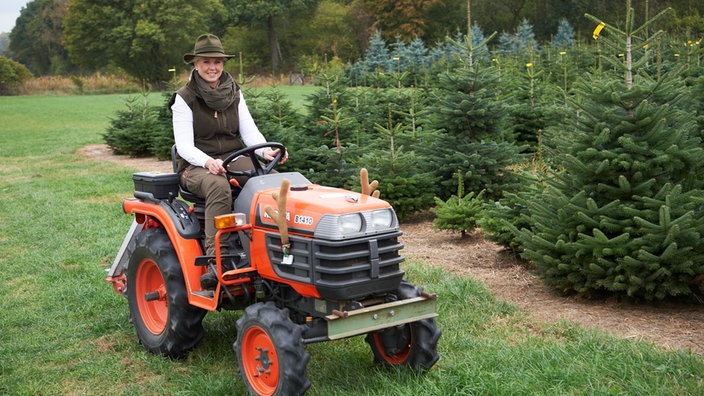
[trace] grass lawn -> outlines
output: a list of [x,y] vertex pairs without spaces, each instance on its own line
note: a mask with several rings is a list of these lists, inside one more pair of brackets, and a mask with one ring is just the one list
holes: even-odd
[[[0,97],[0,296],[0,395],[45,395],[244,394],[232,348],[238,312],[210,312],[204,322],[206,337],[186,359],[170,360],[149,354],[138,344],[128,316],[127,301],[115,293],[104,278],[132,219],[121,211],[121,200],[133,195],[132,172],[139,171],[82,157],[76,152],[87,144],[102,143],[101,135],[116,111],[122,108],[124,96]],[[410,280],[439,295],[440,361],[430,372],[420,376],[404,370],[385,370],[372,366],[372,354],[361,337],[308,346],[311,357],[307,372],[313,384],[309,395],[698,395],[704,392],[704,357],[682,351],[665,351],[648,343],[614,338],[567,322],[539,323],[505,302],[496,300],[481,283],[447,274],[417,261],[405,262]],[[286,95],[298,95],[294,103],[304,103],[297,87]]]

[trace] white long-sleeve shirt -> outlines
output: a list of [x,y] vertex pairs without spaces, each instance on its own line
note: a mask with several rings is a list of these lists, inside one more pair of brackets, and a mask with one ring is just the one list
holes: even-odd
[[[175,141],[178,153],[180,156],[194,166],[204,167],[207,160],[212,158],[196,147],[194,142],[193,113],[191,109],[180,95],[176,94],[174,103],[171,107],[173,115],[173,128]],[[239,92],[240,98],[238,107],[239,125],[239,132],[243,142],[247,147],[266,142],[265,138],[259,130],[254,121],[249,111],[241,91]],[[258,149],[257,154],[261,156],[264,149]]]

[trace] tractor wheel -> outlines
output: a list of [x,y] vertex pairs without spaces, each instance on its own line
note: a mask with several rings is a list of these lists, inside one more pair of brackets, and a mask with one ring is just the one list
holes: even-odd
[[127,277],[128,282],[127,293],[131,319],[135,327],[139,342],[153,353],[174,358],[182,357],[202,339],[204,332],[202,321],[207,311],[190,305],[181,267],[172,244],[167,234],[162,229],[152,228],[140,232],[131,243]]
[[310,357],[305,348],[302,337],[302,329],[291,321],[288,316],[288,309],[280,309],[272,302],[266,303],[257,303],[247,307],[242,316],[237,322],[237,339],[233,345],[238,361],[240,374],[249,391],[254,394],[261,395],[300,395],[306,392],[311,384],[307,376],[306,368]]
[[[373,353],[375,362],[391,366],[407,366],[416,371],[428,370],[438,361],[437,344],[442,332],[437,327],[435,319],[431,318],[393,327],[376,332],[368,333],[365,340],[370,346]],[[403,280],[398,288],[398,297],[402,300],[420,296],[422,290]]]

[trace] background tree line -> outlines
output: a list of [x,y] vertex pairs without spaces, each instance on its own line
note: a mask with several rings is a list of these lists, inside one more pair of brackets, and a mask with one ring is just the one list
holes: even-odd
[[[219,35],[228,49],[242,53],[244,67],[250,73],[281,73],[296,72],[315,73],[330,60],[351,64],[363,56],[373,32],[378,31],[386,42],[400,41],[408,43],[419,38],[430,47],[467,29],[467,8],[470,0],[159,0],[35,0],[27,3],[9,36],[9,47],[3,55],[24,65],[36,75],[85,74],[103,70],[123,71],[139,80],[155,83],[169,80],[169,68],[182,66],[181,55],[191,49],[194,37],[205,31]],[[524,19],[532,23],[536,41],[549,41],[563,18],[573,27],[578,40],[589,38],[595,23],[583,17],[585,13],[614,16],[614,20],[622,20],[627,10],[623,2],[600,0],[498,0],[494,1],[475,1],[471,4],[473,24],[485,32],[514,34]],[[704,30],[704,2],[690,0],[639,0],[633,5],[640,22],[669,6],[676,10],[652,29],[666,27],[669,33],[694,38]]]

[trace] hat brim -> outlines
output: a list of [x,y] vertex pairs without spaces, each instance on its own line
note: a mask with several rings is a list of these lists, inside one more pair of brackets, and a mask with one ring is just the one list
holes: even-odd
[[188,64],[192,64],[195,58],[198,57],[222,58],[226,61],[234,57],[234,55],[229,55],[218,52],[214,52],[212,53],[206,53],[192,54],[194,53],[185,54],[183,57],[184,62]]

